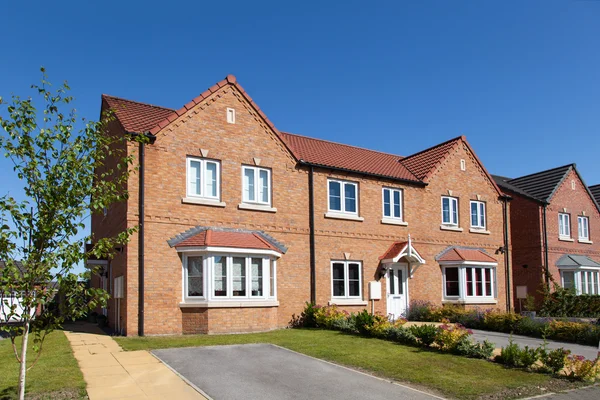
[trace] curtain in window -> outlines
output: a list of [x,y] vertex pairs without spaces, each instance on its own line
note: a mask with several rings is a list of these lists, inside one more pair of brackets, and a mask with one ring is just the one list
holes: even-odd
[[187,265],[188,285],[188,296],[203,296],[203,266],[202,257],[188,257]]
[[263,258],[252,258],[251,261],[251,295],[254,296],[263,296]]
[[246,296],[246,261],[245,257],[232,257],[232,286],[233,296]]
[[221,256],[214,256],[214,269],[213,267],[214,275],[214,296],[227,296],[227,275],[226,258]]
[[254,170],[250,169],[244,169],[244,200],[249,201],[255,201]]

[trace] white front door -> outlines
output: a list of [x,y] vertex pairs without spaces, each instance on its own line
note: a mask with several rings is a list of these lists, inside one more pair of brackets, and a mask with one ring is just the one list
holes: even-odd
[[394,264],[389,267],[387,274],[387,312],[391,319],[395,320],[406,315],[407,307],[407,292],[406,269],[404,265]]

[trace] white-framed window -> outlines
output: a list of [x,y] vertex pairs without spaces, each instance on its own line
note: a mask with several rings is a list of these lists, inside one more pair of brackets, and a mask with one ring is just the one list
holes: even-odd
[[243,192],[242,197],[243,203],[251,203],[263,205],[271,205],[271,170],[269,169],[251,166],[242,166],[242,182]]
[[332,291],[332,298],[337,299],[362,299],[362,279],[361,262],[357,261],[331,261]]
[[452,265],[444,266],[443,271],[444,298],[450,300],[458,300],[475,302],[479,300],[493,300],[497,297],[496,290],[496,280],[495,276],[496,270],[495,266],[489,265],[483,266],[466,264],[464,265]]
[[262,300],[276,298],[276,261],[270,257],[257,254],[197,254],[191,255],[185,254],[183,258],[184,282],[184,299],[191,300]]
[[356,215],[358,214],[358,183],[333,179],[328,179],[328,211],[338,213],[344,213]]
[[477,229],[486,229],[486,206],[485,202],[477,201],[470,201],[471,221],[471,227]]
[[559,235],[560,237],[569,238],[571,237],[570,222],[570,215],[566,213],[560,213],[558,214],[559,222]]
[[199,197],[218,201],[220,198],[220,164],[218,161],[192,157],[187,157],[187,197]]
[[398,219],[396,220],[402,221],[403,217],[402,209],[403,199],[402,200],[403,192],[401,189],[383,188],[382,192],[383,212],[383,216],[386,218]]
[[441,200],[442,210],[442,224],[452,226],[458,226],[458,199],[454,197],[442,196]]
[[589,218],[585,216],[578,216],[578,239],[588,241],[589,239]]
[[578,269],[574,270],[560,270],[562,287],[566,289],[575,289],[576,294],[581,295],[581,294],[596,295],[600,295],[600,270],[596,269]]

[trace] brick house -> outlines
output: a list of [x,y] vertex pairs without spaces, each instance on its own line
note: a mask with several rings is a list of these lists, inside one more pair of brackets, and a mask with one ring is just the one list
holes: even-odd
[[523,291],[539,300],[541,285],[550,281],[546,276],[545,269],[552,280],[564,287],[575,288],[578,293],[600,294],[600,216],[598,204],[582,179],[574,163],[560,167],[517,178],[494,176],[497,183],[506,193],[512,197],[510,218],[514,290],[515,296],[519,285]]
[[336,304],[349,311],[368,309],[396,317],[406,312],[411,301],[421,300],[439,304],[460,304],[470,307],[505,308],[510,306],[505,221],[508,201],[462,136],[407,157],[399,156],[278,131],[231,74],[177,111],[105,95],[102,97],[102,110],[113,109],[117,119],[109,127],[111,134],[146,134],[151,142],[145,146],[129,143],[126,149],[143,163],[139,173],[129,179],[130,198],[126,203],[117,204],[92,218],[93,237],[113,235],[127,226],[141,225],[140,232],[107,264],[102,277],[94,276],[93,285],[102,285],[113,294],[106,312],[111,325],[127,335],[238,332],[261,331],[287,326],[294,314],[298,315],[308,300],[321,304]]

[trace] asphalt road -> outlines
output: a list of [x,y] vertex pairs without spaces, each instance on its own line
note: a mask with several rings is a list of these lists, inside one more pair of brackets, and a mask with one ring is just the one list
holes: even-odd
[[247,345],[216,346],[166,349],[152,351],[156,356],[215,400],[246,399],[276,400],[299,399],[324,399],[333,400],[364,399],[376,400],[399,399],[429,400],[441,398],[411,388],[380,379],[352,370],[268,344],[251,344]]
[[[552,341],[548,341],[548,348],[551,349],[562,348],[570,350],[575,355],[581,355],[589,359],[594,360],[598,354],[598,347],[587,346],[571,343]],[[496,344],[496,348],[505,347],[509,344],[509,339],[511,335],[503,333],[477,330],[473,330],[473,339],[481,342],[486,339],[491,342]],[[524,336],[512,335],[513,341],[523,347],[526,345],[530,347],[537,347],[543,344],[543,340]]]

